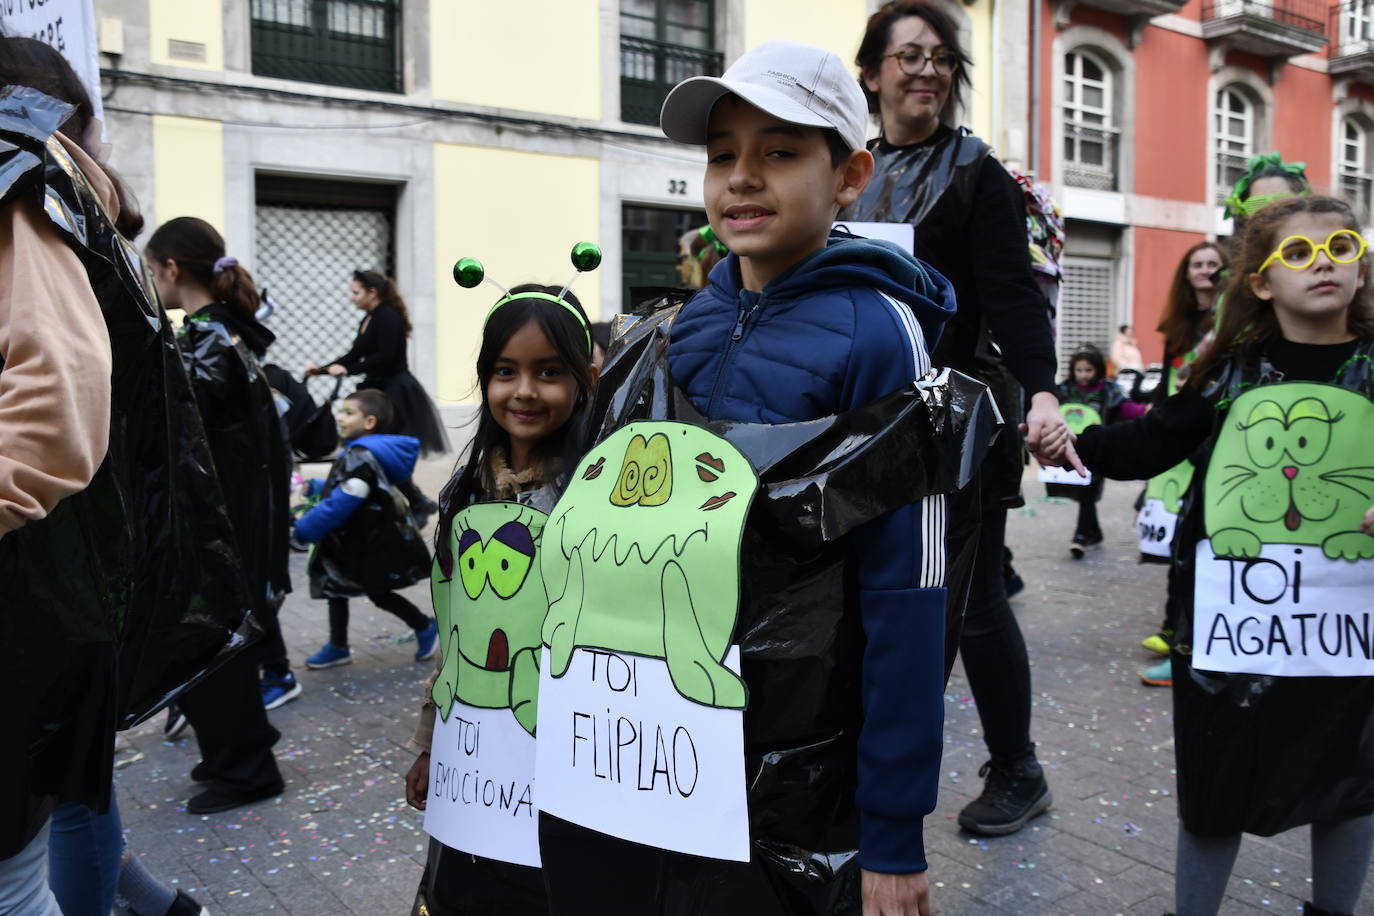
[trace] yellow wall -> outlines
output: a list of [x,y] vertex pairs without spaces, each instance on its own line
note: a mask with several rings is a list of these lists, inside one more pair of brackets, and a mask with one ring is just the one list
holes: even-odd
[[968,116],[968,125],[976,135],[992,143],[994,135],[993,112],[996,101],[993,96],[993,86],[994,74],[999,65],[994,56],[993,15],[993,2],[984,2],[964,8],[969,18],[972,35],[968,51],[974,62],[971,74],[971,91],[967,100]]
[[600,35],[600,5],[598,0],[562,0],[533,4],[483,0],[430,0],[430,43],[432,91],[435,98],[486,106],[563,115],[594,120],[601,118]]
[[179,216],[194,216],[204,219],[223,233],[225,226],[225,193],[222,125],[217,121],[161,115],[152,115],[153,140],[154,210],[158,224]]
[[[223,47],[221,0],[149,0],[150,46],[151,61],[156,64],[216,70],[223,70]],[[170,57],[168,53],[169,39],[203,43],[206,48],[206,60],[202,62]]]
[[[485,265],[487,276],[506,287],[531,282],[562,286],[574,274],[569,255],[574,244],[581,240],[604,241],[599,238],[599,162],[591,158],[537,154],[441,143],[434,148],[436,319],[438,366],[436,398],[444,402],[471,401],[475,388],[474,368],[485,314],[501,294],[489,283],[468,291],[457,286],[452,277],[452,266],[459,257],[475,257]],[[573,290],[593,318],[600,313],[601,270],[580,276]],[[607,288],[618,291],[614,277]]]
[[785,39],[807,43],[835,51],[847,64],[851,63],[858,48],[869,14],[866,0],[826,0],[799,4],[794,0],[749,0],[745,5],[745,51],[770,39]]

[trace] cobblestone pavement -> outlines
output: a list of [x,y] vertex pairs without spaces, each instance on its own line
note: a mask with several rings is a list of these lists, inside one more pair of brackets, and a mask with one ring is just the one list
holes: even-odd
[[[1157,624],[1164,592],[1164,568],[1138,565],[1131,535],[1132,503],[1139,485],[1108,483],[1101,509],[1107,544],[1077,563],[1067,553],[1075,506],[1036,498],[1011,518],[1009,539],[1028,587],[1013,602],[1030,647],[1035,691],[1033,732],[1051,784],[1056,806],[1019,834],[1001,839],[978,839],[957,830],[956,813],[982,786],[976,772],[985,758],[976,711],[959,667],[946,693],[947,725],[939,807],[925,827],[936,913],[951,915],[1043,914],[1160,916],[1171,907],[1176,822],[1170,691],[1142,687],[1136,673],[1153,659],[1138,644]],[[302,659],[326,640],[325,606],[308,598],[301,554],[293,557],[296,587],[283,612],[286,636],[305,694],[270,715],[284,736],[275,749],[288,785],[283,797],[214,816],[194,817],[183,810],[197,753],[193,736],[164,742],[161,717],[125,734],[116,761],[116,779],[129,846],[154,873],[185,888],[217,914],[407,914],[425,854],[421,816],[403,803],[403,777],[414,756],[406,746],[425,666],[412,662],[413,643],[397,642],[405,627],[364,600],[355,603],[351,625],[354,664],[319,672],[305,670]],[[1307,831],[1273,838],[1246,837],[1223,913],[1296,913],[1307,895]],[[427,492],[435,493],[448,468],[431,462],[419,476]],[[1369,881],[1361,913],[1374,913],[1374,881]],[[408,596],[427,608],[427,589],[415,587]],[[1027,493],[1044,492],[1028,477]]]

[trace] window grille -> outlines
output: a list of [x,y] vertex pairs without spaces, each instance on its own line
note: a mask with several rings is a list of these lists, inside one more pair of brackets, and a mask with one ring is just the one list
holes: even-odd
[[626,122],[657,125],[663,101],[674,85],[691,76],[721,74],[724,56],[714,50],[714,13],[712,0],[620,0],[621,118]]
[[1092,55],[1080,50],[1065,55],[1065,78],[1063,103],[1065,180],[1070,185],[1106,190],[1115,190],[1117,186],[1117,140],[1113,114],[1113,76],[1110,70]]
[[399,41],[399,0],[251,0],[252,71],[258,75],[389,92],[400,92]]
[[1109,352],[1112,337],[1114,304],[1117,294],[1116,279],[1118,260],[1080,257],[1065,257],[1062,265],[1064,274],[1056,317],[1056,346],[1061,378],[1068,369],[1071,354],[1085,343],[1095,345],[1105,354]]
[[1214,114],[1217,200],[1221,202],[1229,195],[1232,187],[1244,172],[1247,160],[1255,153],[1256,115],[1255,107],[1246,94],[1236,87],[1225,87],[1217,92]]

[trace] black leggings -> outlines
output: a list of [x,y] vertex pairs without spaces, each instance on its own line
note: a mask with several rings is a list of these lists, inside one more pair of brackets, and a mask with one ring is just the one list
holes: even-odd
[[[399,618],[407,625],[416,631],[426,629],[433,621],[411,602],[399,594],[390,592],[368,594],[368,599],[378,607],[391,613]],[[330,642],[337,646],[348,647],[349,598],[328,598]]]

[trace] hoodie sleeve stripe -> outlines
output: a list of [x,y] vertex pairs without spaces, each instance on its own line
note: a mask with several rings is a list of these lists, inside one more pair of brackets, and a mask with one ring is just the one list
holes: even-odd
[[943,588],[946,583],[946,568],[947,498],[945,493],[926,497],[921,503],[922,547],[920,581],[920,588]]
[[893,313],[900,327],[905,328],[911,349],[915,372],[912,381],[922,378],[930,371],[930,362],[924,335],[910,308],[886,293],[878,290],[879,294]]

